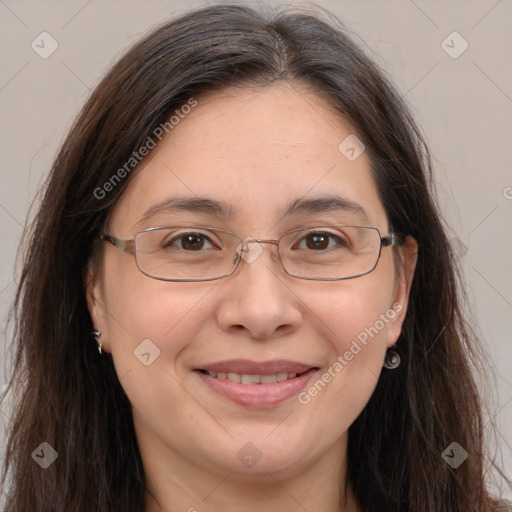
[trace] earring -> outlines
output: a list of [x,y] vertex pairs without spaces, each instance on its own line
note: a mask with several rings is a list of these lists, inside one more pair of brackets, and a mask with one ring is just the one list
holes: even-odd
[[401,361],[401,359],[399,355],[396,351],[392,350],[388,350],[386,353],[385,359],[383,364],[383,368],[384,367],[391,370],[395,369],[400,365]]
[[97,343],[98,349],[99,354],[102,354],[102,349],[101,334],[101,330],[93,330],[91,334],[95,338]]

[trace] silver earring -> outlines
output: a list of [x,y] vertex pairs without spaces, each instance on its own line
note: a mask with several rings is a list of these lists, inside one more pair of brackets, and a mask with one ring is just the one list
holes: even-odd
[[400,365],[401,361],[401,359],[399,355],[396,351],[392,350],[388,350],[386,353],[385,359],[383,364],[383,368],[384,367],[391,370],[396,368]]
[[97,339],[96,340],[99,354],[102,354],[102,349],[101,334],[101,330],[93,330],[92,332],[92,336]]

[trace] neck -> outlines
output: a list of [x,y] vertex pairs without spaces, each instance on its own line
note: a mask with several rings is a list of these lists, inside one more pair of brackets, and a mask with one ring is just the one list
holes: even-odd
[[318,512],[358,512],[358,507],[349,487],[345,493],[346,464],[341,464],[340,460],[346,461],[346,435],[327,452],[304,470],[290,469],[286,471],[265,471],[249,474],[238,474],[228,469],[198,468],[188,461],[174,455],[167,459],[164,464],[154,460],[149,464],[145,464],[146,479],[148,487],[145,512],[222,512],[234,510],[244,510],[244,512],[276,512],[284,510],[295,512],[310,510]]

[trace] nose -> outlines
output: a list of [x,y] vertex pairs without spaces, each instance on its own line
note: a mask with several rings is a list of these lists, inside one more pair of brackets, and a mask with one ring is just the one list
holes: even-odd
[[291,278],[284,270],[280,262],[277,247],[272,241],[259,240],[266,243],[251,242],[245,244],[240,263],[236,271],[230,276],[224,279],[221,293],[223,294],[217,317],[218,323],[223,330],[238,334],[244,332],[251,337],[257,339],[265,339],[272,338],[293,332],[299,327],[302,321],[302,315],[299,298],[290,285]]

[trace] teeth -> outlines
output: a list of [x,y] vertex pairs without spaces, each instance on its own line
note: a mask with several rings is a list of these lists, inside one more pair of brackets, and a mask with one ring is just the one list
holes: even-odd
[[260,375],[253,375],[243,374],[241,377],[241,383],[244,384],[259,384],[260,382]]
[[236,383],[249,384],[270,384],[282,382],[288,379],[291,379],[297,377],[297,373],[280,373],[268,375],[246,374],[231,373],[207,371],[208,375],[213,378],[226,380],[226,379]]

